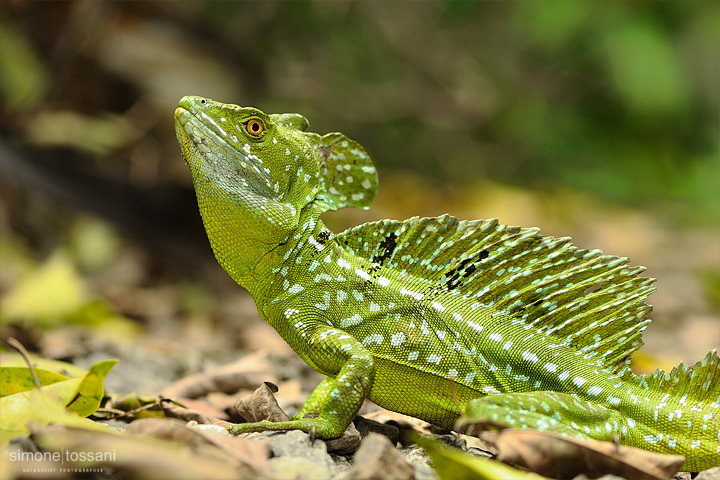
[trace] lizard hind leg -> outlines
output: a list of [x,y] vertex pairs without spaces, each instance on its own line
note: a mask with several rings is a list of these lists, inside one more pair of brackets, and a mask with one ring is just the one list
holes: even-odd
[[[362,345],[343,331],[332,328],[312,326],[306,332],[311,344],[316,343],[323,347],[311,351],[305,360],[320,371],[325,373],[329,376],[319,384],[308,398],[298,414],[288,421],[277,422],[263,421],[251,423],[235,424],[229,427],[229,431],[234,434],[267,431],[301,430],[323,439],[337,438],[342,434],[355,417],[372,386],[375,369],[372,357]],[[333,365],[343,365],[339,370],[332,371]]]
[[318,385],[304,403],[300,410],[291,418],[294,420],[298,420],[303,418],[316,416],[320,414],[324,405],[334,386],[334,379],[330,377],[326,377]]
[[335,378],[327,377],[317,386],[306,400],[301,410],[288,421],[274,422],[267,420],[252,423],[234,424],[229,427],[230,433],[237,434],[253,432],[272,431],[301,430],[311,434],[312,439],[316,437],[328,439],[340,436],[347,425],[344,425],[343,416],[328,408],[328,399],[335,397],[334,391],[337,387]]
[[627,425],[620,413],[601,405],[579,399],[569,394],[545,391],[539,392],[515,393],[493,395],[472,400],[466,407],[466,416],[458,421],[455,429],[466,430],[471,426],[487,425],[498,428],[531,429],[604,441],[612,441],[616,435],[624,436],[627,432]]

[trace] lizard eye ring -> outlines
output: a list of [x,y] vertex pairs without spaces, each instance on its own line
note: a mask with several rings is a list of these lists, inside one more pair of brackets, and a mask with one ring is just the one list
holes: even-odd
[[256,137],[261,135],[265,129],[265,125],[261,120],[257,119],[252,119],[245,123],[245,128],[247,132],[251,135]]

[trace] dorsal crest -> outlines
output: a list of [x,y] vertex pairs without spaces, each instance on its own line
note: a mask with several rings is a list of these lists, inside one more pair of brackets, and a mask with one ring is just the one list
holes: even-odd
[[336,237],[339,244],[351,252],[381,267],[392,269],[426,296],[443,292],[466,299],[470,311],[478,306],[489,307],[508,314],[519,328],[533,328],[543,334],[552,335],[573,348],[599,368],[619,371],[626,368],[632,352],[642,345],[641,333],[650,321],[647,316],[652,307],[643,301],[653,290],[653,279],[639,275],[645,267],[628,267],[628,259],[604,255],[598,250],[582,250],[572,245],[569,238],[554,238],[541,235],[537,228],[521,228],[499,224],[497,220],[459,221],[454,217],[446,215],[436,218],[412,218],[403,222],[385,220],[349,229]]

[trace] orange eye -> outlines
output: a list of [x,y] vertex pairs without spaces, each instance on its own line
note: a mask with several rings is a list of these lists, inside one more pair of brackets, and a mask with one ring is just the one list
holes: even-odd
[[262,121],[257,119],[251,119],[244,125],[248,133],[254,136],[258,136],[263,133],[265,127]]

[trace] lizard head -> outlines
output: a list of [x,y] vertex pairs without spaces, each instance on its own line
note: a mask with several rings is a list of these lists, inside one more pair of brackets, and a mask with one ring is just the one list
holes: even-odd
[[299,114],[283,114],[269,115],[255,108],[224,104],[200,97],[182,97],[175,112],[176,133],[185,158],[190,168],[202,217],[216,257],[232,277],[237,280],[250,274],[260,258],[296,234],[303,218],[317,218],[322,212],[351,206],[369,209],[377,188],[377,174],[370,158],[360,145],[339,133],[333,133],[322,136],[306,131],[309,122]]

